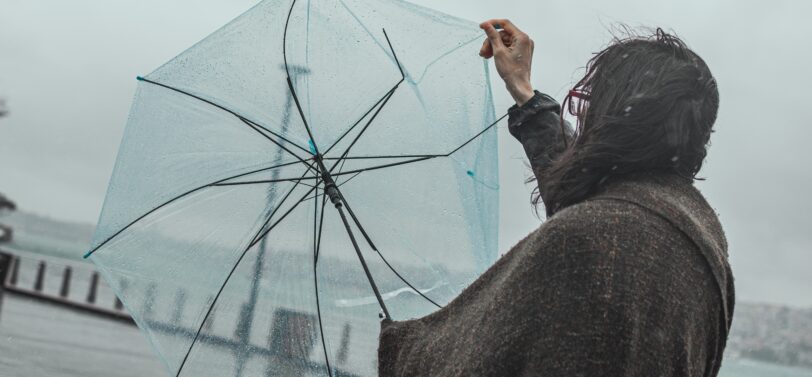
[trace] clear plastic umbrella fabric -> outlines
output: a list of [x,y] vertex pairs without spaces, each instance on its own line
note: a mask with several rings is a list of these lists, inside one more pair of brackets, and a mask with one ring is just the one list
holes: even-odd
[[404,2],[387,0],[266,0],[140,80],[92,247],[88,253],[150,341],[172,376],[375,376],[381,312],[398,321],[427,315],[452,300],[496,259],[498,184],[495,119],[486,63],[475,54],[484,36],[475,24]]

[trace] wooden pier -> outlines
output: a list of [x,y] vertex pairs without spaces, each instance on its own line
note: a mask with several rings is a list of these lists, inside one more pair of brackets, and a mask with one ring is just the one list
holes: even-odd
[[98,272],[93,271],[87,291],[85,302],[71,300],[68,298],[71,288],[73,273],[73,268],[69,266],[63,266],[61,284],[57,295],[47,293],[44,289],[48,264],[43,260],[38,262],[34,283],[32,288],[20,286],[20,257],[10,253],[0,250],[0,278],[2,278],[0,285],[0,320],[2,320],[2,301],[4,295],[14,295],[31,298],[41,302],[52,304],[67,309],[119,321],[134,323],[130,315],[125,312],[117,298],[114,305],[115,309],[111,309],[97,304],[97,294],[100,282]]
[[[134,320],[124,309],[121,301],[116,297],[106,303],[99,300],[102,280],[92,267],[72,266],[24,257],[0,250],[0,321],[2,321],[3,301],[6,296],[22,297],[73,311],[134,325]],[[254,318],[250,315],[255,305],[255,297],[244,304],[243,314],[235,324],[235,331],[228,335],[211,333],[213,318],[208,321],[197,341],[233,354],[236,364],[234,376],[241,377],[247,360],[256,357],[266,360],[269,373],[279,365],[287,365],[292,361],[314,373],[326,370],[325,364],[295,356],[291,350],[304,346],[307,354],[315,350],[317,339],[316,333],[301,333],[314,330],[317,320],[313,315],[280,308],[274,314],[274,330],[269,336],[266,345],[250,344],[247,334],[251,331],[242,331],[250,328]],[[181,290],[173,294],[174,310],[165,320],[156,319],[153,314],[145,313],[143,319],[153,331],[189,338],[193,338],[198,329],[178,327],[178,322],[182,315],[188,295]],[[22,284],[21,262],[24,258],[28,266],[35,265],[33,282]],[[61,275],[58,290],[46,290],[49,271],[54,269]],[[346,359],[346,344],[350,336],[350,326],[346,325],[340,341],[343,345],[339,359]],[[144,298],[147,302],[156,300],[156,289],[147,287]],[[333,366],[333,377],[351,377],[355,375]],[[89,278],[83,288],[75,283],[80,272]],[[310,339],[309,344],[291,343],[291,339]],[[84,288],[83,300],[76,300],[77,294]]]

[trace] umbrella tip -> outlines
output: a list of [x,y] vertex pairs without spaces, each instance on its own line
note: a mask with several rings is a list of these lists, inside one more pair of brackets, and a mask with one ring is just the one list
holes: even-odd
[[140,81],[144,81],[144,78],[141,76],[136,76],[136,80]]
[[474,171],[470,170],[468,170],[467,173],[468,176],[474,177],[475,174]]
[[92,250],[87,252],[83,255],[83,259],[86,259],[90,257],[90,256],[93,252]]

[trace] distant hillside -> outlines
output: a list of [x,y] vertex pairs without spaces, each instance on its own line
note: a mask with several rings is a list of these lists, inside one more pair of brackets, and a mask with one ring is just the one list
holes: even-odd
[[776,305],[745,303],[737,303],[733,319],[733,323],[727,346],[726,355],[746,358],[793,366],[812,367],[812,309],[799,309]]
[[0,217],[0,223],[12,227],[14,234],[14,240],[6,246],[15,249],[19,249],[57,257],[78,260],[90,245],[95,226],[90,224],[64,221],[21,211],[5,212]]

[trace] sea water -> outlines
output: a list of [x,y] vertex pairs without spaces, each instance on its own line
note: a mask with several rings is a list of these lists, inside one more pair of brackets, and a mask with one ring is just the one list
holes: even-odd
[[[41,377],[50,376],[73,377],[136,377],[165,375],[165,371],[143,337],[135,327],[73,312],[26,299],[7,297],[0,314],[0,377]],[[724,361],[720,377],[812,377],[812,370],[771,364],[745,359],[729,359]]]

